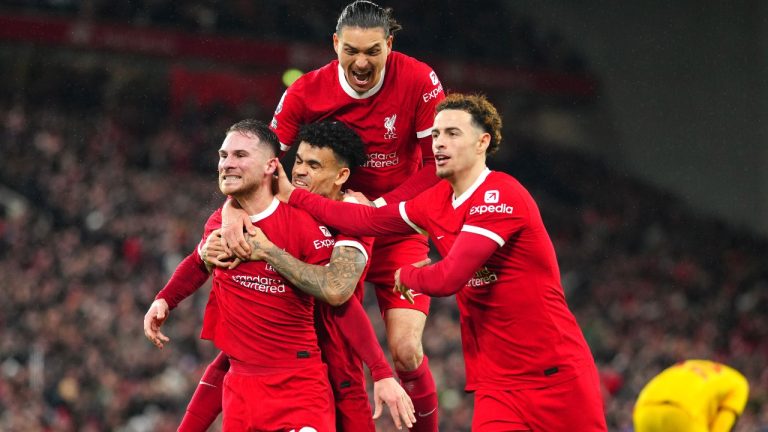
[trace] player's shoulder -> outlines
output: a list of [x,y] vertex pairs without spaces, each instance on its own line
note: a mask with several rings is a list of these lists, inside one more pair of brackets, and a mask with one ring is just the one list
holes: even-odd
[[522,199],[526,200],[530,199],[530,194],[526,188],[514,177],[506,173],[498,171],[488,171],[484,178],[481,177],[480,182],[472,195],[474,201],[481,201],[485,203],[493,203],[505,201],[516,201]]
[[292,232],[300,232],[315,236],[320,235],[326,237],[333,237],[333,233],[329,229],[324,226],[307,211],[305,210],[281,203],[278,208],[282,219],[288,221],[289,225],[288,226]]
[[431,66],[424,62],[412,57],[397,51],[391,51],[390,58],[391,66],[400,77],[400,79],[406,78],[416,83],[429,83],[436,85],[439,81],[436,74]]

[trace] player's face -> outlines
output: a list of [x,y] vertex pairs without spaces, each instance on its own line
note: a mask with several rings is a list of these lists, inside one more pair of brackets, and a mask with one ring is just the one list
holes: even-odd
[[393,36],[386,37],[384,28],[362,28],[344,26],[341,31],[333,36],[334,46],[340,64],[345,73],[345,77],[350,86],[358,93],[363,93],[374,87],[380,81],[387,57],[391,51]]
[[436,116],[432,132],[433,143],[432,147],[435,157],[437,177],[450,180],[461,178],[462,174],[468,173],[479,164],[485,164],[485,151],[491,136],[473,124],[471,115],[464,110],[441,110]]
[[313,146],[305,142],[301,142],[297,150],[292,171],[292,183],[295,187],[305,189],[317,194],[330,198],[337,198],[340,194],[341,186],[349,176],[349,169],[339,164],[333,151],[326,147],[321,148]]
[[252,192],[262,185],[265,178],[272,174],[268,170],[270,161],[275,159],[268,152],[265,146],[259,145],[259,138],[238,132],[228,133],[219,150],[218,176],[220,189],[223,194],[238,197]]

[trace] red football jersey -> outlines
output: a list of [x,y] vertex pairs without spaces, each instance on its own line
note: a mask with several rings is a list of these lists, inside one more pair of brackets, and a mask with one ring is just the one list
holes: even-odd
[[276,109],[270,126],[278,135],[283,150],[287,150],[294,143],[301,125],[326,120],[337,120],[343,122],[358,133],[365,144],[368,159],[364,167],[355,171],[347,185],[351,189],[361,191],[373,200],[398,186],[422,166],[422,151],[428,151],[431,156],[431,146],[420,147],[418,139],[430,136],[435,114],[435,106],[445,97],[442,86],[436,74],[428,65],[401,53],[393,51],[388,57],[380,84],[361,95],[355,92],[349,85],[337,60],[304,75],[288,88],[282,97]]
[[[314,298],[294,287],[265,261],[243,262],[233,270],[215,268],[210,303],[205,312],[202,337],[213,340],[216,346],[231,357],[246,363],[270,367],[279,367],[306,357],[320,359],[314,324]],[[330,231],[316,221],[306,212],[281,204],[276,198],[267,209],[250,217],[255,226],[259,227],[272,242],[298,259],[309,264],[327,264],[335,241]],[[220,208],[207,222],[201,245],[212,231],[221,226]]]
[[505,390],[547,386],[573,378],[585,366],[592,362],[591,354],[576,320],[568,309],[560,281],[559,269],[554,249],[535,202],[526,189],[516,180],[507,174],[486,169],[474,184],[459,197],[455,197],[451,185],[445,180],[411,200],[400,204],[401,217],[416,229],[427,231],[442,256],[446,257],[460,231],[467,231],[487,237],[500,246],[456,295],[460,316],[468,391],[482,389]]

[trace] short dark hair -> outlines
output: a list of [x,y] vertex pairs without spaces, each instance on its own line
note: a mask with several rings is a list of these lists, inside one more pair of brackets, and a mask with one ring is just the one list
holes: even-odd
[[392,8],[383,8],[377,4],[367,0],[356,0],[345,7],[342,11],[338,19],[336,27],[336,33],[340,34],[343,27],[356,27],[366,29],[383,28],[386,37],[388,37],[401,29],[401,25],[392,17]]
[[437,113],[448,109],[465,111],[471,115],[473,123],[485,132],[490,134],[491,140],[485,154],[492,154],[496,152],[500,146],[502,135],[501,136],[502,121],[497,109],[490,103],[484,95],[478,94],[467,95],[459,93],[451,93],[444,100],[437,105],[436,110]]
[[297,142],[305,142],[314,147],[331,149],[339,162],[352,170],[363,165],[367,159],[362,140],[357,133],[340,121],[324,121],[320,122],[307,124],[301,127],[297,138]]
[[280,154],[280,144],[277,135],[269,128],[267,124],[259,120],[253,119],[245,119],[234,124],[227,130],[226,134],[233,132],[238,132],[245,135],[249,135],[257,137],[262,144],[267,146],[272,152],[274,157]]

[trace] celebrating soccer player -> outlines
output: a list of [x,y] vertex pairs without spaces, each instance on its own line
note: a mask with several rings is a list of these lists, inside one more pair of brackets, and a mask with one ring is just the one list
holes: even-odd
[[439,104],[431,134],[437,174],[443,180],[414,199],[376,209],[332,201],[294,188],[280,167],[279,198],[301,208],[310,208],[319,220],[351,235],[386,235],[416,231],[429,234],[444,260],[434,264],[405,265],[394,274],[395,291],[409,298],[413,293],[440,296],[456,295],[460,315],[468,391],[476,393],[472,431],[527,430],[564,431],[606,431],[606,427],[596,367],[578,324],[566,304],[554,249],[535,202],[527,190],[510,175],[487,169],[485,158],[499,148],[501,137],[501,120],[496,110],[484,97],[453,94]]

